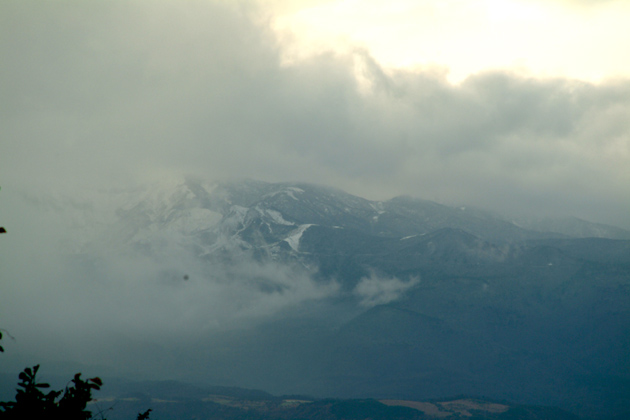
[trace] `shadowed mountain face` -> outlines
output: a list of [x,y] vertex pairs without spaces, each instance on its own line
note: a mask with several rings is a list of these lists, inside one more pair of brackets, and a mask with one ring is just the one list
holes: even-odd
[[[110,216],[100,218],[103,229],[89,233],[90,238],[77,254],[84,259],[106,246],[111,255],[147,259],[157,266],[155,284],[179,280],[177,288],[196,287],[199,283],[237,285],[266,299],[244,301],[239,308],[263,301],[265,311],[253,312],[256,321],[214,331],[201,328],[193,335],[181,336],[177,347],[161,343],[142,353],[142,363],[128,362],[136,369],[154,367],[201,381],[258,388],[275,393],[301,393],[330,397],[422,399],[466,394],[532,404],[555,405],[579,414],[602,418],[630,411],[630,240],[606,239],[607,231],[616,238],[627,233],[615,228],[581,222],[575,238],[564,224],[562,233],[525,229],[490,213],[403,197],[381,202],[369,201],[332,188],[302,184],[273,184],[251,181],[211,184],[190,180],[171,188],[105,194]],[[224,300],[240,298],[232,288]],[[582,237],[590,231],[602,237]],[[229,315],[199,312],[209,317]]]

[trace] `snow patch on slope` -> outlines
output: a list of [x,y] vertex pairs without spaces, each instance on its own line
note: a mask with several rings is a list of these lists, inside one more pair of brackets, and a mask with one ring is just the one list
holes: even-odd
[[377,214],[372,217],[373,222],[377,222],[380,216],[386,212],[384,209],[383,202],[373,202],[369,204],[370,206]]
[[303,224],[305,225],[301,225],[292,233],[293,234],[285,239],[285,240],[294,251],[299,252],[299,243],[302,236],[305,230],[309,228],[313,224]]
[[275,223],[288,226],[292,226],[296,224],[292,222],[290,222],[284,219],[281,213],[275,210],[274,210],[267,209],[263,212],[272,219]]
[[295,192],[300,193],[304,193],[304,190],[301,189],[296,187],[288,187],[285,192],[288,195],[293,199],[297,201],[298,201],[298,197],[297,199],[294,194]]

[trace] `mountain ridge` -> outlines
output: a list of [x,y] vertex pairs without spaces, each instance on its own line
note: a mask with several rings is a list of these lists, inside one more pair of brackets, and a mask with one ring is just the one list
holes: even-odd
[[[622,239],[577,237],[525,229],[489,213],[403,197],[374,202],[331,188],[299,183],[230,182],[218,183],[190,180],[169,186],[98,195],[90,205],[75,200],[65,207],[63,202],[48,204],[70,245],[56,249],[77,280],[73,284],[101,299],[117,303],[128,293],[135,320],[124,319],[115,325],[122,331],[94,343],[100,355],[116,355],[116,368],[217,383],[260,389],[276,394],[308,394],[320,397],[364,398],[387,397],[417,401],[449,395],[482,395],[528,404],[554,406],[598,419],[630,410],[630,241]],[[165,343],[163,336],[177,338]]]

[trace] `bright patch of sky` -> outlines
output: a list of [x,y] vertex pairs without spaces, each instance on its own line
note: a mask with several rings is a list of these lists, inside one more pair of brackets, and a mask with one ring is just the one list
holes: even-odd
[[454,82],[461,81],[469,75],[488,69],[507,69],[548,77],[561,76],[591,81],[630,75],[630,55],[626,53],[630,45],[630,2],[613,1],[599,2],[589,5],[584,2],[561,1],[471,0],[338,0],[301,2],[299,6],[281,9],[275,18],[274,27],[284,41],[286,63],[290,63],[326,51],[346,52],[356,48],[366,49],[379,62],[386,67],[405,68],[436,66],[448,71],[448,79]]

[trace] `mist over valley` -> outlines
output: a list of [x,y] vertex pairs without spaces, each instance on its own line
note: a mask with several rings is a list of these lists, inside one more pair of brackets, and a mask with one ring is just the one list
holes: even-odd
[[[571,217],[558,222],[560,232],[526,229],[485,210],[450,206],[408,197],[373,202],[330,187],[299,183],[270,183],[248,180],[213,183],[193,178],[165,186],[157,184],[129,190],[93,191],[71,201],[62,196],[19,196],[23,213],[34,212],[43,241],[3,254],[11,259],[12,286],[4,287],[13,297],[3,305],[3,323],[18,339],[5,345],[4,372],[41,362],[56,373],[85,368],[105,376],[178,381],[261,389],[276,395],[299,394],[321,397],[424,400],[460,395],[480,396],[526,404],[555,406],[584,415],[604,418],[628,408],[628,371],[630,234],[622,229],[580,221],[573,232],[566,230]],[[36,316],[20,317],[26,308],[37,311]],[[33,267],[32,260],[43,258],[47,264]]]

